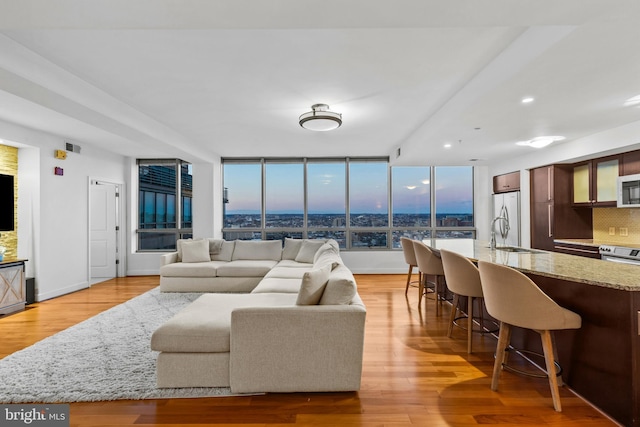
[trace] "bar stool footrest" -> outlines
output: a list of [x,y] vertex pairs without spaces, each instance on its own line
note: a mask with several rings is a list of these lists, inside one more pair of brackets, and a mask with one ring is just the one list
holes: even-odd
[[[540,366],[531,360],[531,358],[525,355],[532,356],[542,358],[544,361],[544,356],[543,354],[527,350],[517,349],[509,347],[506,351],[511,352],[515,352],[527,360],[539,369],[542,370]],[[541,374],[537,374],[519,369],[513,367],[503,363],[502,368],[507,371],[525,376],[536,378],[548,378],[548,373]],[[556,369],[556,376],[561,376],[562,372],[562,367],[558,362],[554,360],[554,364]]]

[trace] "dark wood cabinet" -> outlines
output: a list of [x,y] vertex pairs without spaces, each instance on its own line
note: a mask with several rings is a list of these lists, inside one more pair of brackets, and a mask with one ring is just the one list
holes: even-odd
[[592,210],[587,208],[576,208],[572,206],[571,199],[572,194],[571,187],[572,183],[573,165],[551,165],[543,167],[532,169],[530,182],[531,188],[531,247],[551,251],[555,251],[554,239],[563,238],[592,238],[593,234],[592,225]]
[[493,193],[496,194],[507,192],[516,191],[520,191],[520,171],[499,175],[493,177]]
[[620,175],[625,175],[640,174],[640,149],[635,151],[629,152],[622,154],[622,164],[621,171]]
[[581,244],[576,244],[565,242],[559,242],[555,241],[554,244],[554,252],[564,253],[566,254],[585,257],[589,258],[600,259],[599,248],[598,246]]

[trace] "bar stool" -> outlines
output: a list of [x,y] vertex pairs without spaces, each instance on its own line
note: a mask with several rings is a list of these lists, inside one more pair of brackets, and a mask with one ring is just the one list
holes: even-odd
[[[405,291],[405,295],[407,295],[409,286],[412,282],[411,279],[413,272],[414,267],[417,267],[417,262],[414,248],[413,244],[413,240],[405,237],[401,237],[400,240],[404,255],[405,261],[409,266]],[[421,280],[421,274],[418,270],[418,282],[422,281]]]
[[[453,327],[457,319],[456,314],[459,309],[460,300],[460,296],[467,296],[467,350],[470,355],[472,351],[473,315],[473,304],[474,298],[481,302],[483,295],[479,272],[476,266],[467,258],[456,253],[442,249],[440,252],[445,276],[448,289],[454,294],[453,304],[450,316],[448,332],[448,337],[451,337],[452,333]],[[482,314],[482,305],[479,303],[480,314]],[[481,319],[481,327],[484,325]]]
[[421,241],[413,240],[414,249],[417,263],[422,279],[419,284],[419,298],[420,296],[418,307],[420,309],[423,296],[426,285],[429,283],[427,279],[428,276],[434,276],[434,281],[432,282],[436,299],[436,316],[440,315],[440,296],[445,290],[440,288],[443,286],[444,272],[441,258],[436,256],[430,248]]
[[541,337],[547,375],[549,382],[555,411],[561,412],[561,407],[556,369],[554,358],[554,348],[551,330],[579,329],[581,325],[581,317],[577,314],[558,305],[550,298],[529,278],[513,268],[487,262],[479,261],[479,269],[486,307],[489,314],[500,322],[500,330],[492,379],[491,389],[496,392],[499,378],[505,358],[505,354],[510,342],[512,326],[529,329],[539,333]]

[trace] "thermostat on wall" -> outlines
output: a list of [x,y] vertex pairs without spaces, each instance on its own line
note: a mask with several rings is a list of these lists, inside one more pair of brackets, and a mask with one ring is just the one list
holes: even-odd
[[63,174],[63,168],[57,167],[55,167],[54,172],[55,176],[56,175],[62,176]]

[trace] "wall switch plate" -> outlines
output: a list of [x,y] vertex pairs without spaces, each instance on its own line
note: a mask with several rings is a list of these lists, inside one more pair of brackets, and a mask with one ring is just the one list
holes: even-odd
[[628,228],[626,227],[621,227],[620,226],[619,231],[620,236],[628,236]]
[[609,235],[615,235],[615,227],[609,227]]

